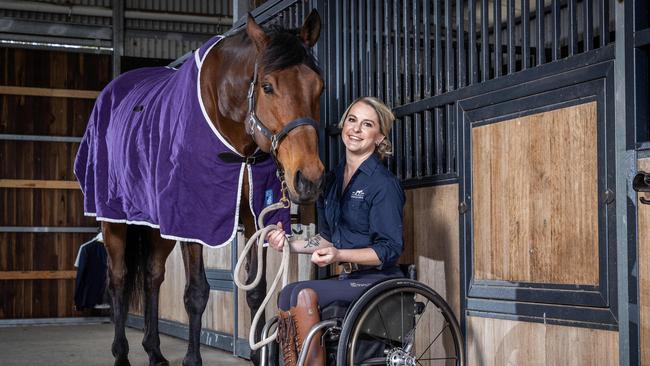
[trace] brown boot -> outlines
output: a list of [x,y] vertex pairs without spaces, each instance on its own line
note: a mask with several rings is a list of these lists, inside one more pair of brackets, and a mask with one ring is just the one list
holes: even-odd
[[[312,289],[307,288],[300,291],[298,295],[296,306],[290,310],[295,322],[296,332],[296,343],[299,355],[304,346],[303,343],[311,328],[320,321],[320,315],[318,307],[317,296],[316,292]],[[321,344],[322,330],[315,334],[309,347],[305,365],[314,366],[325,366],[325,353],[324,348]]]
[[297,355],[295,339],[296,331],[293,318],[290,312],[279,310],[278,321],[278,335],[276,339],[280,345],[282,351],[284,363],[285,366],[297,366]]

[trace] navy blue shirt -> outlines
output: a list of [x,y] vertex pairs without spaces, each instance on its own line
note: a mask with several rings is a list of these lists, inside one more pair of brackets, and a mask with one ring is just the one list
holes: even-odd
[[378,269],[384,269],[394,267],[403,250],[403,209],[405,202],[405,193],[399,181],[381,162],[377,155],[373,154],[363,162],[351,178],[346,189],[342,191],[345,161],[342,161],[326,181],[323,193],[317,203],[319,230],[321,236],[332,243],[337,249],[355,249],[371,247],[382,262]]

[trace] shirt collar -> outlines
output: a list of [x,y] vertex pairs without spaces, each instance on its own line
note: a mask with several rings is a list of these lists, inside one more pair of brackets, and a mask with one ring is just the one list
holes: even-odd
[[379,157],[377,154],[373,153],[359,166],[359,170],[365,174],[369,176],[371,176],[374,172],[380,162]]

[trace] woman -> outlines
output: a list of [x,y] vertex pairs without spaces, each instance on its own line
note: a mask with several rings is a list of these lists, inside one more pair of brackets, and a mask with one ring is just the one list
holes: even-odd
[[[387,139],[395,117],[389,108],[376,98],[362,97],[353,102],[346,110],[339,124],[342,140],[345,147],[345,158],[329,176],[317,205],[319,221],[319,234],[307,240],[289,238],[290,251],[311,254],[311,261],[321,267],[334,263],[342,265],[342,274],[337,278],[293,283],[288,285],[281,291],[278,301],[280,338],[286,365],[294,365],[308,331],[320,318],[318,307],[323,307],[335,301],[352,301],[358,298],[370,285],[384,279],[403,276],[396,263],[403,250],[402,226],[405,197],[400,181],[381,164],[381,160],[391,153],[391,142]],[[311,343],[306,365],[324,365],[324,350],[315,342]],[[284,232],[279,222],[280,229],[270,232],[267,238],[270,246],[281,252],[284,245]]]

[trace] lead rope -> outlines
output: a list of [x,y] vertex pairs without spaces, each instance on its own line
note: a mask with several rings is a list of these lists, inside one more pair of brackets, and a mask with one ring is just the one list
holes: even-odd
[[[264,227],[264,219],[265,215],[272,211],[289,207],[289,201],[286,195],[286,184],[282,178],[282,197],[279,202],[270,205],[263,209],[258,218],[258,227],[262,228],[254,233],[247,242],[238,260],[234,270],[234,281],[237,287],[243,290],[247,291],[256,287],[259,283],[263,274],[263,243],[269,231],[279,228],[274,224]],[[282,279],[282,287],[286,286],[288,282],[289,263],[290,253],[288,240],[285,235],[281,263],[277,273],[260,307],[256,313],[252,321],[249,334],[249,343],[251,350],[256,350],[275,340],[278,334],[278,328],[273,334],[257,343],[255,343],[255,332],[257,324],[276,288],[281,277]],[[245,281],[240,281],[239,277],[242,265],[254,242],[257,244],[257,251],[258,257],[256,278],[249,284],[245,284]]]

